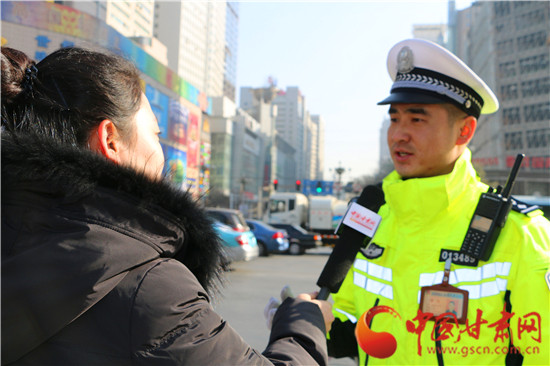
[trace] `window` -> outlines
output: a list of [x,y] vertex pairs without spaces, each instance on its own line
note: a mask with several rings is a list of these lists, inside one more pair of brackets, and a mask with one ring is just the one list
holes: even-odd
[[505,85],[501,86],[501,91],[500,89],[501,94],[500,96],[503,101],[506,100],[512,100],[517,99],[518,95],[518,90],[517,85],[518,84],[514,83],[513,84]]
[[503,109],[503,125],[512,125],[517,124],[521,122],[520,111],[519,107],[511,107],[513,108],[509,108]]
[[510,3],[506,1],[500,1],[494,3],[494,12],[496,17],[500,17],[505,16],[510,14]]
[[547,38],[547,34],[544,30],[539,32],[533,33],[523,36],[517,38],[517,50],[522,51],[538,47],[544,46]]
[[535,148],[546,147],[550,145],[550,129],[540,129],[534,130],[526,131],[526,140],[528,148]]
[[284,200],[276,200],[274,199],[270,201],[270,213],[286,212],[286,201]]
[[512,77],[516,75],[516,62],[514,61],[508,61],[510,62],[506,62],[499,64],[499,75],[501,78]]
[[550,102],[541,103],[528,105],[523,107],[524,116],[526,122],[534,122],[539,121],[550,120]]
[[550,93],[550,77],[546,77],[538,79],[523,81],[521,84],[522,97],[529,97],[548,94]]
[[548,54],[543,54],[524,58],[519,60],[520,66],[520,74],[539,72],[537,71],[548,69],[549,62],[548,59]]
[[294,199],[290,199],[289,202],[289,211],[293,211],[295,207],[295,201]]
[[523,149],[523,144],[522,137],[523,133],[521,131],[517,132],[505,133],[505,149],[508,150],[518,150]]

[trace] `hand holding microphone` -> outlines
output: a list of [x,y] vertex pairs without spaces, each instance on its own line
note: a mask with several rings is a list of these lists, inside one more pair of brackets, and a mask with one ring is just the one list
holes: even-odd
[[[323,315],[326,331],[330,331],[331,325],[334,320],[334,316],[332,312],[332,304],[321,299],[317,299],[317,292],[312,293],[303,293],[296,296],[296,298],[314,303],[318,305]],[[289,297],[294,297],[292,291],[288,285],[285,285],[281,291],[280,296],[281,300],[280,301],[272,297],[269,299],[268,303],[264,309],[264,316],[266,319],[266,324],[268,329],[272,328],[273,319],[275,314],[281,303]]]

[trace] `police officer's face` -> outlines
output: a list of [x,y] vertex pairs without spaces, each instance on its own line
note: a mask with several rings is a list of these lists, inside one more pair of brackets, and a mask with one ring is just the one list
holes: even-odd
[[457,144],[461,133],[461,123],[449,123],[449,117],[447,109],[443,105],[435,104],[392,104],[389,111],[391,122],[387,135],[388,145],[395,168],[402,178],[427,177],[451,173],[456,160],[464,150],[466,144]]

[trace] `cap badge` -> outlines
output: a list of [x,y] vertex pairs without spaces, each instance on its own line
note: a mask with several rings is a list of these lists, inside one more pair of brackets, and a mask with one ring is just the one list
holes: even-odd
[[470,100],[466,100],[465,102],[465,106],[466,108],[470,108],[471,106],[471,102]]
[[412,50],[407,46],[404,46],[399,52],[397,56],[397,60],[398,72],[401,73],[407,73],[413,70],[414,66],[413,61],[414,61],[413,54]]

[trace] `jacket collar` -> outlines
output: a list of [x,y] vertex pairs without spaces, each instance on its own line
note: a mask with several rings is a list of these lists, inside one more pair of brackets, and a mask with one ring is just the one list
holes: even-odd
[[451,207],[458,200],[464,191],[464,187],[475,181],[480,181],[471,163],[471,152],[467,148],[462,155],[458,158],[451,173],[443,175],[425,178],[416,178],[403,180],[395,170],[383,180],[383,187],[386,201],[391,210],[395,212],[397,218],[405,219],[410,223],[422,223],[432,221],[433,218]]
[[[22,191],[38,193],[42,197],[51,198],[51,203],[87,210],[84,214],[110,216],[113,223],[132,229],[141,230],[143,234],[149,236],[150,246],[157,251],[159,257],[173,257],[187,266],[207,290],[217,287],[221,274],[220,264],[223,249],[221,243],[212,226],[210,220],[189,193],[177,189],[166,182],[160,181],[155,182],[131,169],[115,165],[93,152],[73,146],[61,144],[53,139],[41,137],[28,133],[18,133],[3,131],[1,135],[2,141],[1,147],[2,197],[9,197],[12,191]],[[113,204],[109,206],[94,207],[98,199],[113,200]]]

